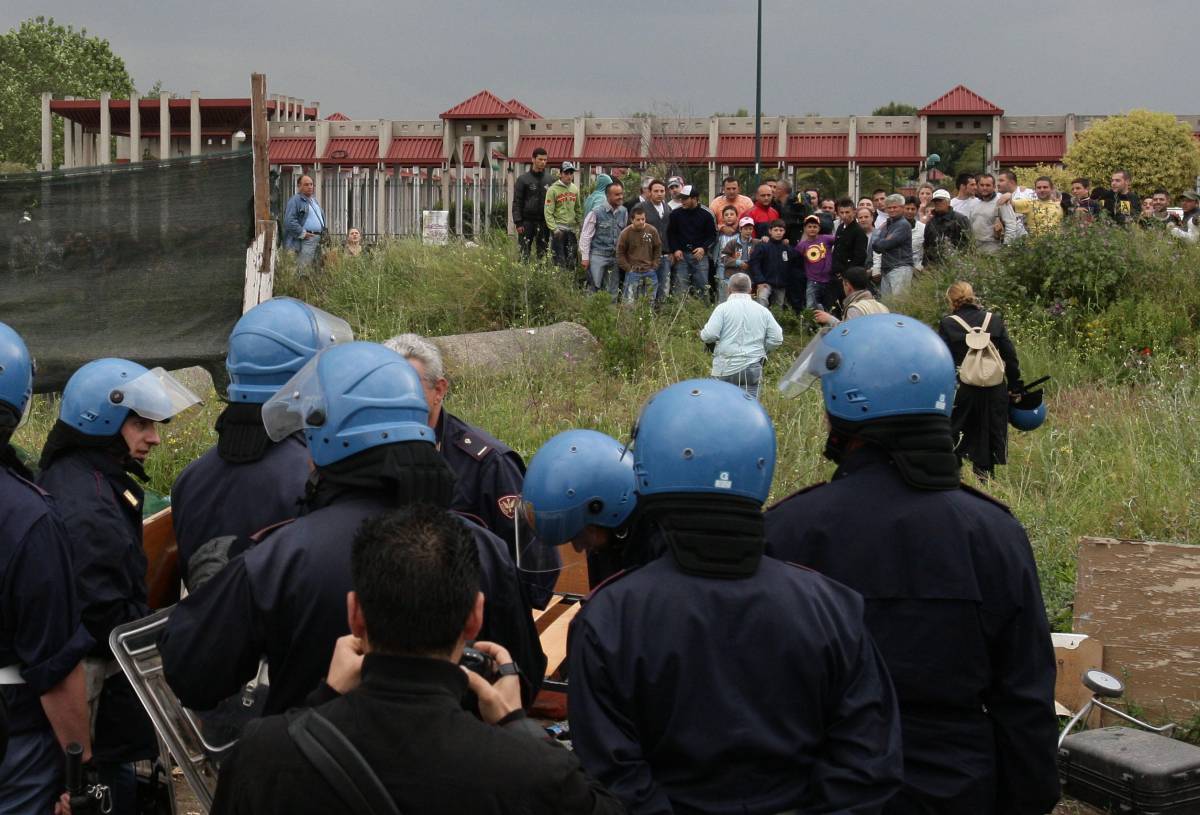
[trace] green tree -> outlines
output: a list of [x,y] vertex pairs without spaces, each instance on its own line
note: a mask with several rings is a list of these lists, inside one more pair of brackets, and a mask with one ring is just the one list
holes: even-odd
[[[88,35],[85,30],[57,24],[54,19],[39,16],[22,22],[19,27],[0,35],[0,161],[15,162],[32,168],[40,159],[40,94],[49,90],[57,96],[71,95],[93,98],[106,90],[116,96],[127,96],[133,91],[133,83],[122,59],[113,53],[107,40]],[[60,126],[53,131],[56,162],[62,159],[62,130]]]
[[1131,173],[1134,190],[1142,196],[1152,193],[1155,188],[1163,187],[1173,195],[1194,187],[1196,178],[1200,173],[1200,149],[1188,124],[1179,122],[1173,114],[1134,110],[1127,114],[1107,118],[1092,125],[1080,133],[1064,158],[1064,163],[1072,175],[1090,177],[1095,184],[1106,186],[1113,170],[1124,168]]
[[893,101],[889,101],[888,103],[873,110],[871,116],[909,116],[916,115],[918,108],[912,104]]

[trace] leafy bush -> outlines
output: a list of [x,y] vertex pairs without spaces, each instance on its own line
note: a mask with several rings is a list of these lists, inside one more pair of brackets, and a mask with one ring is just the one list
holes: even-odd
[[1141,196],[1150,195],[1155,188],[1163,187],[1174,196],[1187,189],[1194,189],[1196,177],[1200,174],[1200,148],[1193,136],[1190,125],[1178,121],[1173,114],[1136,110],[1124,115],[1111,117],[1097,122],[1080,133],[1064,158],[1064,163],[1075,176],[1089,176],[1094,184],[1106,186],[1112,172],[1122,167],[1131,173],[1134,190]]
[[[1065,195],[1069,195],[1072,181],[1080,175],[1069,170],[1056,166],[1040,164],[1030,167],[1018,167],[1013,169],[1020,185],[1032,189],[1037,178],[1047,176],[1051,178],[1056,189]],[[1093,187],[1099,185],[1107,186],[1108,180],[1107,176],[1101,179],[1090,179]]]

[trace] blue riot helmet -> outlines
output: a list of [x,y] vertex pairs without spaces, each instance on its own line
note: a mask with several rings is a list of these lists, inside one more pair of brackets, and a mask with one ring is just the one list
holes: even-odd
[[313,461],[318,466],[329,465],[376,446],[408,441],[435,443],[434,431],[428,425],[428,408],[419,376],[405,358],[382,345],[366,342],[349,342],[327,348],[316,355],[263,405],[263,423],[269,437],[277,442],[300,430],[304,432]]
[[1032,431],[1041,426],[1046,421],[1047,411],[1045,403],[1040,403],[1036,407],[1024,409],[1015,404],[1009,406],[1009,422],[1015,429],[1023,431]]
[[12,408],[16,415],[22,417],[26,415],[31,402],[33,370],[33,363],[25,343],[19,334],[6,324],[0,322],[0,402]]
[[353,340],[353,333],[347,322],[318,308],[291,297],[277,297],[260,304],[244,314],[237,322],[230,336],[226,365],[230,378],[228,397],[231,402],[263,404],[315,355],[324,348]]
[[708,493],[748,498],[761,503],[766,500],[772,482],[776,453],[776,442],[772,422],[759,402],[739,387],[716,379],[692,379],[667,387],[651,397],[643,407],[633,433],[634,463],[638,496],[674,493]]
[[524,478],[522,493],[522,505],[527,519],[543,543],[552,546],[562,545],[577,537],[588,524],[616,530],[627,521],[636,505],[633,457],[618,440],[593,430],[579,429],[560,433],[546,442],[533,457]]
[[88,436],[106,437],[116,434],[131,412],[143,418],[157,422],[166,421],[189,407],[200,403],[201,399],[161,367],[149,370],[138,364],[125,359],[105,358],[86,363],[72,375],[64,388],[59,415],[61,421]]
[[813,338],[780,382],[778,387],[786,396],[797,397],[820,379],[825,409],[830,416],[854,423],[890,417],[926,414],[951,415],[956,384],[956,370],[948,347],[934,331],[916,319],[900,314],[874,314],[845,321]]

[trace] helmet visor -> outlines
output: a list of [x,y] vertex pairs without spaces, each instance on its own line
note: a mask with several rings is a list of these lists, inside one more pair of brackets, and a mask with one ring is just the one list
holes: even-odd
[[582,512],[578,506],[554,511],[537,511],[531,501],[521,499],[521,511],[526,521],[543,545],[552,547],[566,544],[582,530]]
[[353,332],[348,322],[341,318],[313,306],[306,304],[313,316],[318,340],[317,346],[318,350],[334,345],[350,342],[354,340]]
[[132,380],[128,385],[114,389],[109,395],[110,403],[126,408],[144,419],[159,422],[164,421],[201,402],[200,398],[163,368],[157,366]]
[[262,418],[265,430],[270,438],[277,442],[308,426],[323,424],[326,408],[317,370],[320,353],[307,363],[262,406]]
[[778,388],[786,398],[795,398],[806,392],[821,377],[837,368],[840,363],[840,354],[825,343],[827,332],[823,331],[812,338],[808,344],[797,357],[793,364],[778,384]]

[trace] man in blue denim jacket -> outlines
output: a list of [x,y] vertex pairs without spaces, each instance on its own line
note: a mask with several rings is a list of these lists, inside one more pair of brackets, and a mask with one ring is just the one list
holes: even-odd
[[298,187],[299,191],[289,199],[285,210],[283,248],[298,252],[297,268],[302,272],[316,260],[321,237],[326,229],[326,220],[322,209],[313,196],[314,190],[314,181],[309,175],[302,175]]
[[878,228],[872,238],[872,249],[882,255],[881,269],[882,273],[881,292],[883,299],[888,300],[901,294],[910,284],[913,272],[912,228],[903,214],[904,199],[902,195],[895,194],[887,196],[885,204],[888,217],[883,226]]

